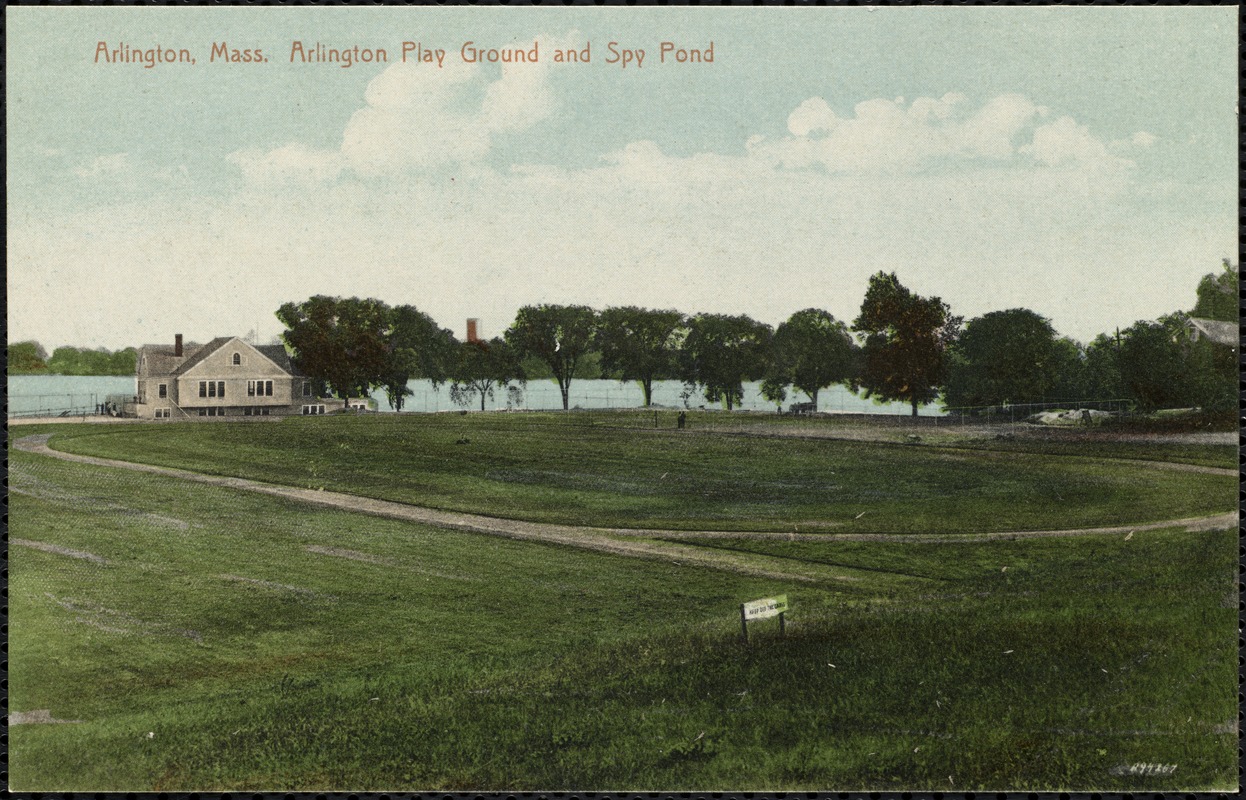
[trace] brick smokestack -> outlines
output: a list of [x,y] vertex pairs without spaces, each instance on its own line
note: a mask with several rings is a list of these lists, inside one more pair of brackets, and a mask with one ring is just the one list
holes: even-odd
[[470,318],[466,320],[467,330],[467,342],[475,342],[479,341],[478,330],[478,319]]
[[174,353],[176,357],[183,357],[183,335],[179,333],[175,334]]

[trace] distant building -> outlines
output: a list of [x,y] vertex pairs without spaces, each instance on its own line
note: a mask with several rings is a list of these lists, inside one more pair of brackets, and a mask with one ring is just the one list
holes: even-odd
[[172,345],[144,345],[138,351],[136,362],[136,395],[109,411],[120,415],[151,419],[304,415],[325,413],[325,402],[313,395],[313,383],[297,373],[282,345],[254,345],[239,337],[219,337],[205,344],[183,343],[182,334],[177,334]]
[[1192,341],[1198,341],[1199,338],[1204,337],[1215,343],[1235,348],[1238,348],[1240,331],[1236,323],[1186,316],[1187,333]]

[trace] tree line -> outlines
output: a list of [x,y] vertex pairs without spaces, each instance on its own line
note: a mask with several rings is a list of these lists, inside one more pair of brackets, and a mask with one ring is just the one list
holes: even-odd
[[70,346],[56,348],[50,356],[40,342],[29,340],[7,345],[7,373],[11,375],[46,375],[106,376],[135,374],[136,350],[131,347],[113,352],[102,348],[98,349],[79,348]]
[[763,396],[778,406],[802,393],[816,411],[820,391],[840,384],[879,401],[909,403],[914,416],[921,405],[940,399],[945,407],[979,407],[1074,400],[1127,399],[1144,409],[1193,405],[1216,411],[1236,408],[1237,349],[1189,335],[1189,317],[1237,322],[1237,271],[1226,261],[1222,273],[1206,275],[1198,286],[1196,308],[1099,336],[1087,345],[1059,335],[1044,316],[1025,308],[991,312],[966,322],[938,297],[922,297],[903,285],[895,273],[879,272],[870,278],[859,314],[850,324],[817,307],[797,311],[776,328],[747,316],[622,306],[597,310],[584,305],[525,305],[501,337],[463,342],[412,305],[391,307],[378,300],[321,296],[283,305],[276,315],[287,328],[282,337],[300,371],[343,400],[381,388],[395,410],[401,410],[411,378],[449,385],[452,400],[465,407],[478,403],[481,408],[500,391],[515,396],[528,379],[547,377],[557,381],[564,410],[569,407],[572,381],[591,376],[638,383],[649,407],[655,381],[676,379],[685,383],[685,399],[695,393],[730,410],[742,402],[745,382],[760,381]]

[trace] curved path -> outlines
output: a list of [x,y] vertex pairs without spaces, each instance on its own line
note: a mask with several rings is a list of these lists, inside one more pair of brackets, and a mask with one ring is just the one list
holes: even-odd
[[[215,476],[173,468],[68,453],[48,447],[49,433],[16,439],[12,445],[19,450],[78,463],[150,473],[205,484],[275,496],[321,506],[452,529],[557,544],[627,556],[660,560],[765,577],[809,582],[861,580],[845,571],[814,563],[796,564],[790,559],[679,545],[669,540],[725,539],[769,539],[793,541],[861,541],[974,542],[989,540],[1096,535],[1127,535],[1131,532],[1176,527],[1191,531],[1235,527],[1239,518],[1237,511],[1213,516],[1112,527],[951,534],[806,533],[766,532],[690,531],[602,528],[530,522],[434,509],[333,491],[305,489],[232,477]],[[1231,470],[1158,462],[1138,462],[1149,466],[1221,474],[1238,474]]]
[[[457,530],[564,545],[614,554],[717,569],[762,577],[807,582],[854,582],[862,579],[846,570],[813,564],[797,565],[786,559],[715,550],[647,540],[615,538],[612,530],[528,522],[439,510],[331,491],[304,489],[232,477],[213,476],[184,470],[68,453],[51,449],[47,443],[52,434],[41,434],[14,440],[13,447],[24,451],[78,463],[131,470],[216,486],[265,494],[321,506]],[[626,531],[633,536],[644,535],[639,531]]]

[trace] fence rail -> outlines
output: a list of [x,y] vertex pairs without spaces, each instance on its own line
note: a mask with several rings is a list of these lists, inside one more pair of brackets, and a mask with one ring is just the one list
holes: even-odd
[[98,393],[62,394],[9,395],[7,399],[9,417],[22,417],[89,416],[104,413],[103,402]]
[[1135,401],[1119,398],[1098,400],[1076,399],[1047,401],[1038,403],[1010,404],[1000,404],[985,406],[945,407],[944,418],[964,423],[969,422],[1020,422],[1045,411],[1068,411],[1072,412],[1097,411],[1119,416],[1132,412]]

